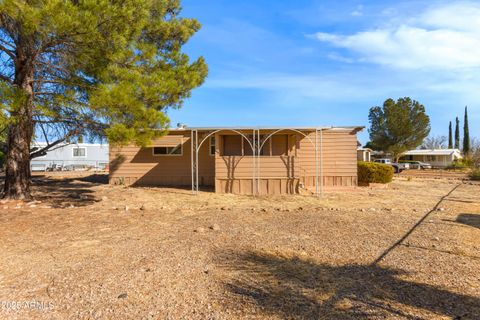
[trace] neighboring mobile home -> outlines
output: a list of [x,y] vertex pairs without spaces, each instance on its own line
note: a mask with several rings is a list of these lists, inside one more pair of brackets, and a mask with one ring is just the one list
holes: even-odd
[[359,161],[370,162],[371,160],[371,155],[373,150],[369,148],[360,148],[360,146],[357,150],[357,160]]
[[[75,143],[73,144],[63,144],[55,146],[52,150],[48,151],[45,156],[35,158],[31,160],[31,167],[32,171],[45,171],[53,169],[58,170],[81,170],[90,169],[103,170],[107,168],[109,160],[109,144],[104,144]],[[44,142],[36,142],[32,147],[42,148],[48,145]]]
[[401,160],[419,161],[431,164],[433,167],[442,168],[446,167],[452,164],[453,161],[458,160],[463,158],[460,149],[420,149],[418,150],[411,150],[407,152],[402,156]]
[[198,191],[199,186],[212,187],[218,193],[261,194],[297,193],[302,189],[308,189],[318,194],[325,187],[351,187],[357,185],[357,133],[364,127],[325,127],[323,128],[186,128],[171,130],[167,135],[157,139],[148,147],[129,146],[110,149],[110,183],[143,186],[191,186],[193,191]]

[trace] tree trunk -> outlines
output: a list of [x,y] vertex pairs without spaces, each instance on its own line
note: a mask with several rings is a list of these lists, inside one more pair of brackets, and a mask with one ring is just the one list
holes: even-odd
[[33,121],[32,117],[33,105],[33,88],[32,86],[33,72],[24,72],[28,67],[24,65],[21,72],[16,74],[16,86],[20,91],[23,96],[18,106],[14,106],[14,110],[11,114],[13,121],[8,130],[4,192],[3,197],[6,199],[31,199],[30,188],[30,148],[33,132]]

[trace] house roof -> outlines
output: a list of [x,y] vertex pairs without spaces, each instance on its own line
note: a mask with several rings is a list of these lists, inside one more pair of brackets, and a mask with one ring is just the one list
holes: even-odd
[[[110,145],[107,143],[65,143],[61,143],[56,146],[58,147],[62,147],[69,146],[69,145],[82,147],[93,146],[104,146],[108,147]],[[34,141],[36,142],[32,142],[32,146],[36,146],[40,147],[43,146],[47,146],[47,143],[45,142],[40,142]]]
[[310,131],[321,130],[351,130],[356,133],[361,131],[366,127],[362,126],[324,126],[310,127],[282,126],[278,127],[266,126],[265,127],[261,126],[250,126],[228,127],[192,127],[184,126],[186,127],[174,128],[170,128],[169,131],[185,131],[192,130],[205,131],[228,130],[288,130]]
[[403,154],[405,155],[450,155],[454,154],[461,155],[461,153],[459,149],[420,149],[418,150],[411,150]]

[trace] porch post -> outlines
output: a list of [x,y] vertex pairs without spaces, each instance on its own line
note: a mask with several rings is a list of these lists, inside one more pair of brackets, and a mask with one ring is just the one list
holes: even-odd
[[196,175],[196,192],[198,195],[199,188],[199,184],[198,161],[198,130],[196,130],[195,133],[195,149],[196,153],[195,158],[195,163],[196,171],[195,169]]
[[323,167],[323,129],[320,129],[320,181],[320,194],[322,198],[324,194],[324,186]]
[[252,195],[255,196],[256,196],[256,178],[255,180],[256,174],[256,156],[255,158],[257,148],[256,145],[256,136],[255,129],[253,129],[252,142],[252,165],[253,169],[252,174]]
[[191,146],[191,184],[192,194],[196,193],[195,192],[194,183],[194,140],[194,133],[192,129],[191,131],[191,142],[190,140]]
[[319,194],[318,177],[318,129],[316,129],[315,132],[315,148],[314,146],[315,152],[315,193],[318,198]]

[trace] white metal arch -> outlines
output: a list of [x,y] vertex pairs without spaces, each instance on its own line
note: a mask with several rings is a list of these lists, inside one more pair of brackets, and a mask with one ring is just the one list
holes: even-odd
[[[198,154],[203,143],[209,139],[213,135],[221,131],[230,131],[238,134],[244,138],[248,143],[252,150],[253,156],[253,161],[252,186],[252,191],[255,184],[256,163],[255,162],[256,144],[256,140],[255,129],[253,129],[253,139],[251,143],[248,136],[237,130],[233,129],[219,129],[211,132],[203,138],[198,145],[198,130],[191,130],[191,163],[192,185],[192,192],[196,194],[199,190],[199,167]],[[194,151],[195,153],[195,159],[194,156]]]
[[[315,142],[306,134],[299,130],[291,128],[291,129],[286,128],[282,128],[274,131],[275,132],[270,133],[258,147],[258,156],[261,152],[261,150],[267,141],[276,134],[283,131],[292,131],[302,135],[303,137],[307,139],[314,148],[315,152],[315,185],[316,195],[319,196],[319,185],[318,180],[319,180],[318,157],[318,129],[315,130]],[[321,177],[320,192],[323,196],[323,158],[321,164],[322,169],[321,172]],[[323,156],[323,129],[320,129],[321,135],[320,139],[321,147],[320,151]],[[258,163],[257,167],[258,169],[257,180],[257,184],[260,180],[260,156],[258,158]],[[260,186],[258,185],[257,187],[259,190]],[[260,135],[259,138],[260,141]]]
[[299,130],[291,128],[287,128],[279,129],[267,135],[264,141],[260,141],[260,129],[252,129],[253,136],[251,142],[247,135],[238,130],[229,128],[217,129],[210,132],[198,143],[198,130],[191,130],[191,163],[192,185],[192,192],[196,194],[199,190],[199,167],[198,154],[203,143],[209,139],[213,135],[221,131],[230,131],[238,134],[247,141],[252,150],[253,157],[252,158],[253,167],[252,178],[252,192],[254,196],[260,192],[260,156],[261,150],[267,141],[276,134],[282,131],[292,131],[298,133],[308,140],[315,150],[315,185],[316,195],[318,196],[323,193],[323,159],[321,159],[321,163],[320,174],[322,183],[319,185],[318,181],[319,177],[318,154],[318,133],[320,130],[320,149],[321,153],[320,157],[323,158],[323,129],[315,129],[315,142],[305,133]]

